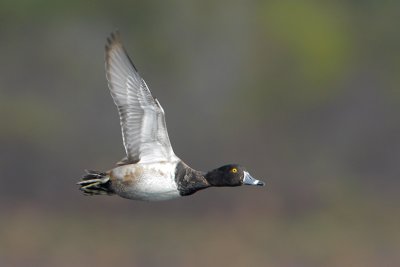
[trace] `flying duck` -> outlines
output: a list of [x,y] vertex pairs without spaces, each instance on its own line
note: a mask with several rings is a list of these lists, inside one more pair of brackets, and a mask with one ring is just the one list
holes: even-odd
[[126,155],[114,168],[106,172],[86,170],[86,173],[78,184],[85,195],[117,195],[128,199],[154,201],[165,200],[190,195],[200,190],[210,187],[231,187],[245,185],[265,186],[263,182],[252,177],[246,169],[237,164],[229,164],[207,172],[198,171],[191,168],[175,155],[169,139],[165,119],[165,113],[157,98],[153,97],[146,83],[140,76],[137,70],[122,44],[119,32],[114,32],[107,40],[105,57],[106,75],[110,92],[119,113],[122,132],[122,137]]

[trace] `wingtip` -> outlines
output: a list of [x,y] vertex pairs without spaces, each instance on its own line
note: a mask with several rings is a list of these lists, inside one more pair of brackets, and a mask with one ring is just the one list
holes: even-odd
[[119,39],[120,37],[120,33],[118,28],[117,28],[112,32],[111,33],[111,38],[115,39]]
[[105,47],[106,51],[108,51],[115,45],[121,45],[122,42],[120,33],[118,29],[115,29],[109,36],[108,38],[107,36],[107,41]]
[[[108,65],[108,64],[115,48],[116,51],[121,50],[126,56],[134,69],[137,73],[137,69],[133,62],[126,51],[123,45],[122,40],[120,33],[118,29],[115,29],[109,36],[106,43],[105,48],[105,52],[106,65]],[[108,67],[105,68],[108,69]]]

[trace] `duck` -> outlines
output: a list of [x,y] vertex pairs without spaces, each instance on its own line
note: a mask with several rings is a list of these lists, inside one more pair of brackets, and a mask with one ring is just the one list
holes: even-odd
[[123,45],[119,31],[114,31],[107,39],[105,50],[105,61],[106,77],[111,95],[119,113],[123,144],[126,155],[115,167],[105,172],[90,170],[86,170],[85,174],[77,184],[84,195],[116,195],[127,199],[149,201],[161,201],[191,195],[201,190],[212,187],[235,187],[244,185],[259,186],[264,186],[265,183],[251,176],[245,168],[238,164],[229,164],[206,172],[193,169],[176,156],[171,145],[166,126],[165,113],[158,99],[153,96],[144,79],[140,76],[138,71]]

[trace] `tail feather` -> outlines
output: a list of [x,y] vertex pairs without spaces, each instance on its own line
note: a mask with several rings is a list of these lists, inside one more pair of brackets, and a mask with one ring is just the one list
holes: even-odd
[[111,183],[109,177],[106,173],[92,170],[85,170],[87,174],[83,176],[80,182],[76,183],[81,186],[80,187],[79,189],[86,195],[111,195],[115,194],[111,187]]

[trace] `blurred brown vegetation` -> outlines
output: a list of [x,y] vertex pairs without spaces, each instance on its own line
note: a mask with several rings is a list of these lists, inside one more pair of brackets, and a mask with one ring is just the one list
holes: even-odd
[[[0,118],[1,122],[0,141],[0,266],[326,266],[400,266],[400,196],[399,192],[400,156],[400,43],[399,20],[400,1],[341,1],[326,3],[314,1],[111,1],[19,1],[3,0],[0,4]],[[176,154],[195,169],[208,170],[226,163],[242,163],[256,177],[267,182],[266,188],[226,188],[210,189],[186,198],[158,203],[136,202],[113,197],[84,197],[75,184],[85,168],[106,170],[124,156],[117,113],[106,86],[103,60],[105,39],[116,27],[121,31],[126,46],[140,72],[166,111],[169,134]]]

